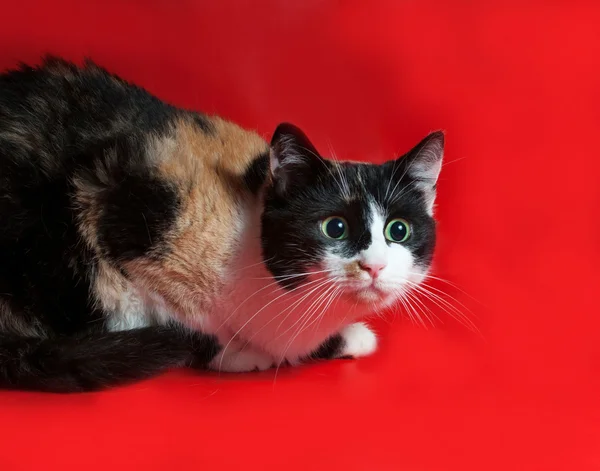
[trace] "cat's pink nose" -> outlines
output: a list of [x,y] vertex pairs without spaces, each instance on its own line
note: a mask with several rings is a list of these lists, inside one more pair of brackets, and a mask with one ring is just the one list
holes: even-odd
[[382,270],[386,267],[386,262],[359,262],[359,267],[363,270],[367,272],[373,278],[377,278]]

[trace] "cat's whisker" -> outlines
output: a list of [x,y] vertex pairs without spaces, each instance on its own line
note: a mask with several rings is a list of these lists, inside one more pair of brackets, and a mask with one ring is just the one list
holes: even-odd
[[[430,290],[428,286],[423,283],[418,284],[410,281],[407,281],[413,291],[419,293],[426,295],[431,299],[434,299],[440,302],[445,306],[452,310],[461,314],[462,316],[462,312],[456,307],[436,293]],[[446,293],[442,292],[442,294],[447,295]]]
[[337,156],[330,142],[328,147],[329,147],[330,154],[333,160],[336,161],[336,168],[339,176],[344,186],[344,190],[343,194],[345,198],[349,199],[351,195],[350,186],[346,174],[342,170],[340,163],[340,161]]
[[321,162],[324,167],[332,177],[336,183],[336,184],[340,190],[341,194],[345,195],[343,185],[341,180],[338,180],[331,170],[331,167],[327,166],[326,162],[322,157],[311,150],[303,146],[297,145],[297,147],[309,153],[315,157],[316,157],[317,161]]
[[[301,300],[293,306],[293,308],[278,325],[274,333],[278,333],[292,313],[302,306],[303,301],[312,302],[308,298],[311,296],[306,296]],[[285,330],[277,335],[274,340],[276,340],[282,337],[298,323],[301,319],[297,319],[294,323]],[[318,293],[309,293],[312,295],[319,296],[329,288],[325,288],[324,290]],[[312,303],[317,302],[313,298]],[[307,310],[305,307],[305,312]]]
[[[228,348],[231,344],[238,336],[241,332],[256,316],[270,305],[276,301],[284,296],[289,294],[291,291],[285,291],[275,298],[264,305],[248,319],[246,321],[237,331],[231,338],[225,346],[221,355],[221,360],[219,366],[219,370],[221,370],[223,359],[224,361],[225,354]],[[244,347],[245,348],[247,344],[245,344]],[[316,282],[320,280],[314,281]]]
[[449,161],[445,161],[442,163],[442,167],[445,167],[449,165],[466,159],[466,157],[462,157]]
[[404,312],[408,315],[410,322],[414,325],[416,325],[412,313],[410,309],[406,303],[405,299],[403,297],[399,297],[398,300],[402,305]]
[[403,294],[409,299],[411,299],[427,319],[430,323],[432,327],[435,327],[435,322],[434,324],[433,318],[441,322],[438,316],[437,316],[417,296],[410,291],[412,290],[408,290]]
[[[399,184],[402,183],[404,178],[407,174],[416,159],[415,157],[415,160],[407,165],[404,170],[402,174],[399,178],[391,193],[391,197],[393,197]],[[394,201],[398,201],[396,197],[391,203],[393,204]]]
[[[389,189],[390,191],[391,183],[393,182],[395,174],[400,166],[398,165],[399,161],[396,159],[395,161],[394,159],[392,173],[389,180],[388,179],[388,183],[384,197],[384,201],[388,201],[388,197],[390,194]],[[406,170],[403,174],[399,179],[397,183],[398,184],[402,179],[405,176]],[[394,192],[397,187],[397,184],[394,188]],[[392,193],[393,195],[393,190]]]
[[319,334],[319,330],[322,320],[329,309],[334,300],[337,302],[342,291],[338,286],[329,297],[329,301],[327,303],[323,308],[317,318],[317,322],[313,321],[311,324],[306,327],[306,331],[313,324],[315,324],[314,330],[313,341],[314,343],[314,337]]
[[422,274],[411,272],[409,272],[410,275],[423,276],[425,280],[431,279],[437,281],[444,283],[450,286],[463,294],[468,297],[473,301],[481,305],[481,302],[475,298],[455,283],[440,277],[429,274],[422,275]]
[[399,296],[398,298],[398,302],[400,302],[403,308],[403,310],[407,315],[412,325],[416,326],[417,324],[416,319],[415,321],[416,316],[414,316],[413,309],[411,305],[409,305],[407,299],[403,296]]
[[[245,348],[252,340],[258,334],[287,311],[294,308],[296,306],[309,296],[316,290],[325,285],[328,280],[327,280],[313,288],[307,293],[298,293],[294,292],[306,287],[306,284],[293,289],[286,293],[291,295],[289,296],[297,296],[302,295],[302,297],[298,300],[288,306],[267,322],[250,337],[246,342],[243,348]],[[282,324],[280,322],[280,326],[275,330],[276,333]],[[286,321],[283,318],[282,323]]]
[[313,275],[333,272],[335,270],[330,270],[324,269],[326,270],[312,271],[300,273],[296,273],[288,275],[271,276],[263,277],[249,278],[255,280],[269,279],[273,279],[277,281],[283,281],[295,278]]
[[417,310],[410,297],[406,296],[404,299],[416,318],[419,322],[421,326],[427,329],[427,326],[423,319]]
[[[293,312],[298,307],[318,289],[326,285],[327,283],[326,281],[325,283],[319,284],[316,289],[312,290],[300,299],[290,306],[292,309],[279,324],[275,330],[275,333],[277,333],[281,327]],[[281,336],[279,336],[275,338],[277,339]]]
[[392,174],[389,180],[388,179],[388,184],[386,188],[386,191],[384,195],[384,201],[388,201],[387,200],[393,179],[395,174],[397,170],[397,168],[396,161],[393,166]]
[[278,364],[275,375],[275,379],[276,379],[279,369],[285,360],[288,351],[291,347],[293,343],[296,339],[305,329],[306,324],[310,321],[315,312],[317,312],[320,307],[327,298],[327,296],[332,290],[336,288],[334,284],[332,287],[327,288],[325,292],[320,295],[315,302],[319,301],[315,308],[313,308],[314,302],[300,318],[301,319],[305,319],[303,323],[299,326],[295,333],[287,344],[279,361]]
[[260,293],[269,288],[276,287],[270,292],[272,293],[277,291],[279,282],[275,281],[260,288],[255,291],[241,302],[231,313],[231,314],[224,319],[221,324],[217,327],[216,332],[219,332],[222,327],[233,317],[245,303],[256,295]]
[[415,291],[420,293],[426,297],[441,309],[460,323],[469,330],[480,335],[481,333],[475,324],[462,312],[457,308],[437,294],[427,290],[425,287],[415,284],[412,287]]
[[274,256],[267,259],[259,261],[250,265],[244,267],[238,268],[231,273],[235,274],[241,271],[247,270],[247,269],[251,268],[268,263],[274,259],[275,258]]
[[[277,336],[273,341],[277,340],[283,336],[292,329],[299,323],[300,323],[306,314],[310,312],[310,311],[323,295],[328,292],[331,288],[336,285],[331,285],[333,286],[326,287],[324,291],[318,294],[316,299],[312,301],[312,303],[306,308],[304,313],[290,326],[284,331]],[[281,327],[282,323],[278,328]]]
[[[275,280],[261,288],[256,291],[241,302],[237,307],[219,326],[216,331],[218,332],[239,310],[246,302],[256,295],[271,287],[275,286],[275,289],[268,294],[271,294],[281,288],[279,284],[282,279],[275,279]],[[285,280],[299,277],[307,275],[305,274],[294,274],[292,275],[287,275],[287,279],[286,277]],[[312,274],[316,274],[329,272],[331,270],[321,270],[323,271],[310,272],[306,272]],[[303,286],[307,286],[306,285],[313,282],[303,283]],[[265,277],[265,279],[272,279],[275,277]]]
[[[423,141],[402,159],[385,166],[339,160],[329,141],[330,160],[320,156],[303,132],[290,123],[281,123],[268,143],[261,135],[219,118],[176,108],[98,67],[51,59],[38,66],[0,74],[7,91],[0,98],[0,107],[8,109],[0,123],[0,139],[12,148],[1,166],[10,169],[3,177],[1,217],[6,221],[2,249],[11,259],[38,263],[17,263],[0,273],[0,282],[9,292],[0,294],[0,336],[8,336],[0,363],[0,386],[59,391],[94,390],[147,376],[180,364],[202,363],[215,370],[236,372],[267,369],[278,360],[276,377],[282,362],[297,363],[319,349],[319,343],[337,333],[346,337],[343,353],[358,356],[369,354],[377,344],[372,332],[362,325],[358,329],[338,330],[370,309],[380,318],[389,294],[396,295],[413,325],[434,325],[433,304],[468,326],[470,319],[455,306],[460,302],[426,283],[402,294],[399,288],[379,291],[366,285],[367,270],[373,277],[385,267],[377,284],[428,260],[434,248],[434,224],[421,224],[432,208],[443,151],[443,136],[439,133]],[[390,218],[411,216],[416,244],[388,244],[397,235]],[[84,110],[87,117],[82,128],[69,120],[51,120],[54,107],[66,116]],[[134,127],[141,116],[143,122],[134,135],[110,140],[115,127]],[[74,326],[73,337],[51,336],[67,322]],[[47,347],[57,353],[52,365],[43,365],[40,356]],[[393,205],[408,193],[423,193],[424,198],[404,200],[401,208]],[[47,313],[57,306],[46,301],[67,302],[58,316]],[[77,76],[77,89],[66,90],[60,84]],[[78,145],[75,153],[61,136],[72,136]],[[101,325],[91,333],[85,326],[100,319]],[[132,175],[127,156],[134,156],[135,171]],[[69,367],[75,360],[85,365],[76,371]],[[108,142],[98,155],[97,141]],[[125,197],[133,187],[135,197]],[[98,100],[85,100],[92,93]]]
[[414,180],[403,188],[401,190],[398,194],[394,194],[394,192],[392,193],[392,197],[390,203],[391,205],[395,204],[399,201],[402,196],[409,192],[412,188],[412,187],[416,186],[419,182],[418,180]]
[[[309,306],[305,312],[299,319],[305,319],[298,328],[295,333],[291,338],[287,346],[282,359],[285,359],[285,355],[287,351],[292,344],[295,339],[301,332],[308,321],[312,318],[313,314],[317,312],[320,307],[327,298],[327,297],[335,288],[335,286],[331,286],[322,293],[320,293],[313,303]],[[294,325],[298,323],[297,321]]]
[[476,316],[475,315],[466,305],[448,293],[427,283],[428,282],[422,282],[418,285],[422,288],[425,288],[440,294],[449,298],[458,304],[472,315]]

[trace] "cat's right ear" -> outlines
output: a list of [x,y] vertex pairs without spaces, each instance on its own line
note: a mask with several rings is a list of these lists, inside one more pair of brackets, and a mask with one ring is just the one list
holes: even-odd
[[316,149],[304,133],[297,127],[288,123],[282,123],[276,129],[271,140],[270,161],[270,171],[275,189],[281,194],[285,194],[306,184],[326,165]]

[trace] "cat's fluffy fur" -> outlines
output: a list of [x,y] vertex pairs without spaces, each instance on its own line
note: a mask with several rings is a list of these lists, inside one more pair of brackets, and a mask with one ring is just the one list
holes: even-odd
[[[376,336],[358,318],[377,308],[391,305],[427,273],[436,241],[432,209],[443,150],[443,134],[434,132],[404,157],[381,166],[324,160],[300,130],[290,125],[280,125],[269,146],[260,136],[219,118],[175,108],[90,63],[81,68],[59,59],[48,59],[38,68],[25,67],[0,75],[0,387],[53,391],[93,390],[146,377],[164,369],[184,365],[230,371],[260,370],[285,361],[294,364],[304,359],[367,355],[376,349]],[[410,222],[411,237],[401,244],[385,239],[386,223],[398,217]],[[323,232],[323,221],[332,216],[342,217],[348,229],[345,238],[334,241]]]

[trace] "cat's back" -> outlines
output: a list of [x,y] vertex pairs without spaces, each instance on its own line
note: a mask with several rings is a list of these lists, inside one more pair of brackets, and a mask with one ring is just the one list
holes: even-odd
[[15,313],[32,313],[57,332],[72,332],[91,320],[80,313],[97,311],[96,306],[115,307],[107,293],[119,292],[126,282],[115,264],[138,273],[157,288],[166,283],[172,293],[174,276],[186,285],[203,285],[206,293],[217,290],[222,271],[237,249],[236,237],[244,224],[244,208],[254,200],[253,195],[264,179],[269,145],[258,135],[222,119],[176,108],[94,65],[79,66],[53,58],[36,68],[26,66],[0,75],[0,292],[7,294],[0,297],[0,332],[3,309]]
[[81,67],[58,58],[48,58],[38,67],[25,66],[0,74],[0,160],[9,160],[12,165],[28,165],[42,172],[50,173],[69,163],[92,146],[120,135],[140,135],[146,133],[163,134],[178,111],[142,89],[125,81],[92,63],[87,63]]

